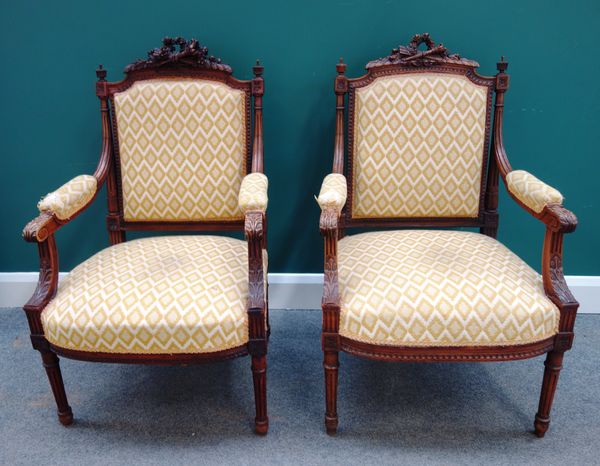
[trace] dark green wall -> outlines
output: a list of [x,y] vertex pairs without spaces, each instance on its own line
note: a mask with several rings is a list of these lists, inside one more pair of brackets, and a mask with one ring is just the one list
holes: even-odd
[[[270,182],[270,263],[272,272],[317,272],[321,270],[321,242],[318,232],[318,208],[312,196],[318,192],[322,177],[329,171],[332,158],[334,107],[332,80],[340,55],[349,63],[348,75],[359,76],[367,60],[388,54],[392,47],[407,42],[414,33],[427,31],[453,51],[481,62],[481,74],[492,74],[500,54],[508,57],[512,79],[506,103],[505,140],[513,167],[526,169],[560,189],[580,220],[577,232],[567,238],[565,270],[567,274],[600,275],[598,152],[600,93],[597,80],[600,75],[600,2],[574,0],[566,2],[530,1],[432,1],[423,2],[375,1],[207,1],[203,2],[127,1],[20,1],[2,2],[0,14],[1,58],[0,86],[2,109],[0,120],[2,214],[0,271],[28,271],[37,269],[37,250],[20,239],[22,226],[36,214],[35,204],[41,196],[79,173],[93,173],[100,148],[99,105],[94,93],[95,67],[102,62],[109,71],[109,80],[120,80],[125,65],[159,43],[164,35],[195,37],[234,68],[237,77],[248,79],[256,57],[265,64],[265,163]],[[70,270],[74,265],[108,243],[104,227],[105,197],[101,195],[88,211],[58,233],[62,270]],[[502,196],[500,239],[538,268],[543,227]]]

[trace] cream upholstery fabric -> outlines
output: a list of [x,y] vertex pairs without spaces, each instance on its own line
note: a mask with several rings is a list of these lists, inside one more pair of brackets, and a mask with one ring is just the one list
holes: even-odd
[[245,94],[220,82],[198,80],[164,80],[138,81],[127,90],[115,95],[114,100],[118,133],[125,219],[140,221],[163,220],[169,221],[188,220],[228,220],[243,218],[238,205],[238,193],[245,172],[246,138]]
[[352,217],[474,217],[478,216],[486,116],[487,88],[474,84],[466,77],[433,73],[420,73],[379,78],[367,86],[356,90],[353,193]]
[[250,210],[255,210],[266,211],[268,200],[268,179],[263,173],[250,173],[243,178],[239,194],[239,207],[244,213]]
[[45,196],[38,204],[39,211],[51,211],[60,219],[67,219],[77,212],[93,198],[97,190],[97,181],[94,176],[86,175],[79,175],[60,187],[55,191]]
[[507,174],[506,179],[507,187],[510,192],[522,202],[531,209],[536,212],[540,213],[547,204],[562,204],[563,200],[562,194],[558,191],[524,170],[514,170]]
[[317,201],[321,208],[324,209],[327,207],[333,207],[341,211],[346,202],[347,196],[347,185],[345,176],[341,174],[333,173],[326,176],[323,181]]
[[559,311],[544,293],[541,276],[498,241],[477,233],[458,231],[403,230],[358,234],[340,239],[338,264],[341,299],[340,334],[352,339],[380,345],[413,346],[487,346],[530,343],[550,337],[558,332]]
[[117,353],[197,353],[218,351],[242,345],[248,341],[247,305],[248,285],[248,259],[246,242],[232,238],[215,236],[171,236],[140,239],[115,245],[103,250],[75,268],[59,286],[57,294],[42,313],[42,321],[47,339],[59,347],[87,351]]

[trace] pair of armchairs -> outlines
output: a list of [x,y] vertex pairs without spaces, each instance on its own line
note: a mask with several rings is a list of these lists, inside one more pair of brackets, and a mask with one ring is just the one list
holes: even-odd
[[[320,228],[325,240],[322,343],[324,355],[327,433],[337,432],[338,352],[386,361],[499,361],[523,359],[547,353],[539,407],[535,419],[535,434],[544,436],[564,353],[571,347],[577,304],[565,282],[562,269],[562,236],[576,228],[576,217],[562,206],[562,195],[525,171],[511,169],[502,140],[504,94],[508,87],[507,63],[502,59],[495,77],[478,75],[476,62],[451,54],[424,33],[367,65],[367,74],[354,80],[343,75],[347,66],[340,61],[335,79],[336,125],[333,172],[325,178],[317,201],[321,207]],[[25,227],[24,238],[39,245],[40,277],[37,289],[25,307],[33,345],[40,352],[57,403],[59,420],[67,426],[73,420],[60,373],[58,356],[92,361],[157,364],[199,363],[251,355],[256,407],[255,432],[265,434],[268,429],[266,398],[266,357],[269,334],[266,235],[267,179],[263,173],[262,97],[264,92],[263,68],[257,63],[251,82],[234,79],[231,68],[212,56],[196,40],[166,39],[163,46],[127,67],[125,80],[110,84],[100,66],[96,90],[101,103],[103,142],[100,162],[94,176],[79,176],[40,201],[40,215]],[[108,196],[107,222],[111,246],[79,265],[59,284],[55,231],[87,208],[105,182]],[[496,240],[499,177],[517,203],[546,225],[541,276]],[[244,230],[247,241],[212,235],[154,237],[125,242],[127,230]],[[356,227],[376,227],[379,231],[345,236],[345,229]],[[478,233],[432,227],[478,227]],[[397,230],[383,227],[430,228]]]

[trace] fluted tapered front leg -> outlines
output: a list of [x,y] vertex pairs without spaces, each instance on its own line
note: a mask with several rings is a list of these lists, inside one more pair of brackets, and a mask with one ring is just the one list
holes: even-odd
[[254,387],[256,413],[255,422],[255,432],[258,434],[263,435],[267,434],[269,422],[267,412],[266,387],[266,355],[261,356],[252,356],[252,368]]
[[336,434],[338,425],[337,402],[338,374],[339,362],[338,352],[326,351],[324,355],[325,389],[326,401],[325,424],[327,433],[331,435]]
[[539,405],[534,424],[535,430],[535,434],[539,437],[543,437],[548,429],[550,421],[550,413],[552,406],[560,372],[562,368],[562,364],[564,352],[552,351],[548,353],[545,363],[545,368]]
[[55,353],[50,351],[41,351],[43,365],[46,371],[57,406],[57,412],[60,423],[66,426],[72,424],[73,420],[72,410],[68,403],[65,390],[59,363],[59,359]]

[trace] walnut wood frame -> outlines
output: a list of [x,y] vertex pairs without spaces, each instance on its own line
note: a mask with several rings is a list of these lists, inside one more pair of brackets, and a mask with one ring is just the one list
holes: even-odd
[[[346,227],[391,227],[400,226],[423,227],[447,227],[462,226],[479,227],[481,233],[495,238],[498,226],[498,181],[500,176],[506,184],[506,175],[512,170],[505,151],[502,134],[504,98],[510,79],[506,71],[508,64],[503,58],[497,65],[498,73],[492,77],[480,76],[476,70],[478,63],[449,54],[441,44],[436,46],[427,34],[414,36],[410,44],[393,50],[391,55],[368,63],[366,75],[351,80],[344,75],[346,66],[340,59],[334,84],[336,99],[336,125],[333,172],[343,174],[345,165],[349,182],[348,202],[341,212],[331,208],[323,209],[320,219],[320,229],[324,239],[324,275],[322,345],[324,360],[326,403],[325,424],[328,433],[335,434],[338,426],[337,401],[339,350],[373,360],[423,362],[497,361],[521,360],[547,354],[539,405],[534,424],[535,434],[542,438],[549,427],[550,412],[565,351],[571,348],[574,336],[573,330],[578,304],[568,288],[563,274],[562,263],[563,235],[574,231],[577,224],[575,215],[557,203],[548,205],[539,213],[534,212],[509,192],[515,202],[546,225],[542,256],[542,274],[545,293],[560,311],[559,332],[553,337],[529,344],[485,347],[470,346],[456,347],[419,347],[376,345],[353,340],[339,335],[340,308],[341,304],[338,281],[337,256],[338,240],[344,236]],[[488,88],[488,105],[486,121],[479,214],[476,218],[352,218],[354,91],[383,76],[418,73],[424,72],[444,73],[465,76],[473,82]],[[348,111],[348,160],[345,164],[344,143],[345,111]],[[427,51],[419,51],[418,46],[424,42],[427,46]],[[496,94],[493,103],[493,127],[491,122],[492,110],[492,94]]]
[[100,66],[97,71],[96,93],[100,100],[102,124],[102,147],[99,163],[94,175],[98,182],[98,190],[106,181],[108,200],[107,227],[111,246],[126,241],[125,230],[187,230],[200,231],[233,230],[244,231],[248,244],[249,276],[249,296],[247,305],[249,332],[249,343],[231,349],[210,353],[164,354],[120,354],[78,351],[51,345],[45,337],[40,314],[56,293],[58,281],[58,254],[54,233],[62,226],[75,218],[92,203],[96,196],[67,220],[61,220],[50,212],[44,212],[26,225],[22,235],[26,241],[38,243],[40,262],[40,277],[34,294],[24,306],[30,329],[33,347],[40,352],[58,408],[58,418],[64,426],[73,422],[72,410],[68,403],[60,370],[58,355],[77,360],[103,362],[172,365],[205,363],[250,355],[254,384],[256,416],[255,421],[255,433],[266,434],[268,430],[266,391],[266,358],[269,334],[268,311],[268,298],[265,294],[262,254],[262,249],[266,247],[266,213],[259,211],[248,211],[241,220],[223,221],[151,222],[132,222],[124,220],[115,116],[113,110],[113,96],[139,81],[158,78],[189,78],[219,81],[235,89],[243,90],[246,97],[246,172],[263,172],[262,97],[264,93],[263,68],[258,62],[253,68],[254,78],[248,82],[233,78],[231,68],[218,59],[208,55],[208,51],[194,40],[164,38],[162,48],[150,50],[148,60],[138,60],[127,67],[125,80],[113,83],[105,81],[107,71]]

